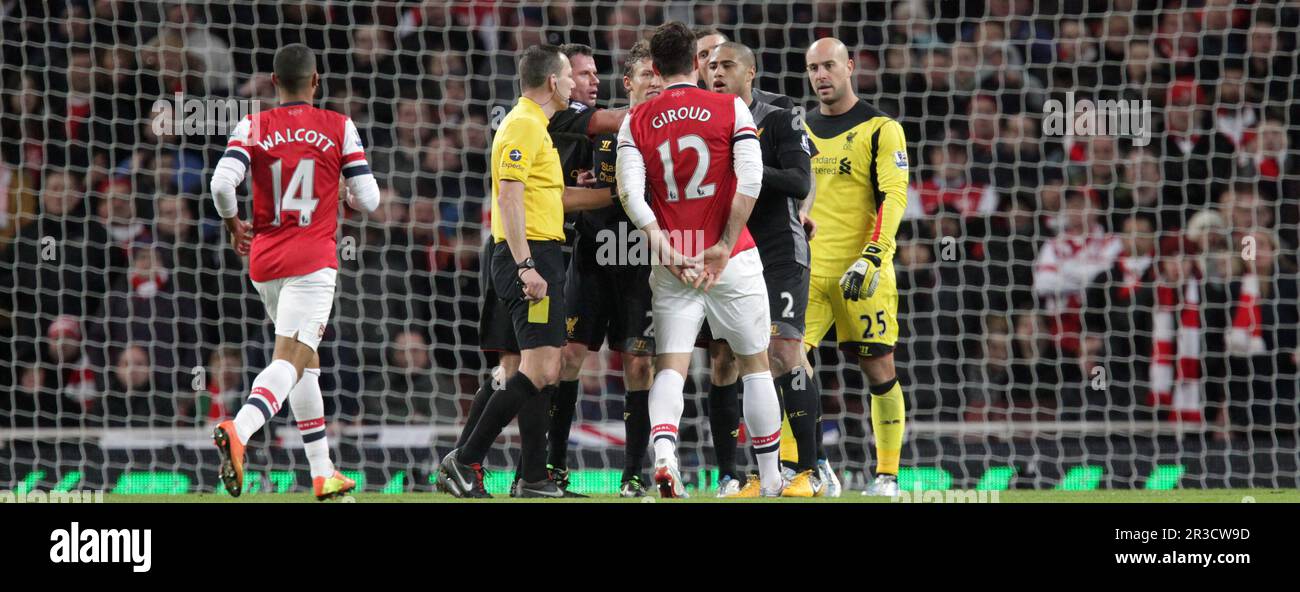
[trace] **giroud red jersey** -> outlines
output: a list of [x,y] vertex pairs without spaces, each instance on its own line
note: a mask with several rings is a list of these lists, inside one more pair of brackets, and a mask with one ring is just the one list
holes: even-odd
[[[737,183],[733,165],[733,142],[747,138],[756,138],[756,130],[748,108],[734,95],[703,90],[693,85],[681,84],[668,87],[658,96],[632,109],[626,129],[631,134],[619,134],[619,148],[634,146],[644,159],[649,203],[661,228],[667,232],[674,247],[685,256],[693,256],[717,243],[727,223]],[[743,227],[731,255],[755,247],[754,242],[747,228]]]
[[349,117],[299,102],[290,103],[246,117],[236,128],[227,145],[226,155],[239,159],[250,169],[253,189],[253,237],[250,256],[250,277],[257,282],[309,274],[322,268],[338,268],[336,243],[340,176],[370,173],[360,136]]

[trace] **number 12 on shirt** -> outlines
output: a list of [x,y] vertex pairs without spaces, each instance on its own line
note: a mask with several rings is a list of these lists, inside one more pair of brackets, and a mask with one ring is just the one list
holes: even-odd
[[[679,153],[689,149],[696,152],[698,158],[696,167],[685,188],[686,199],[701,199],[713,196],[716,188],[715,184],[709,184],[701,186],[709,167],[710,155],[707,144],[700,136],[691,134],[677,138],[677,148]],[[678,201],[677,184],[671,151],[670,140],[666,140],[656,147],[662,162],[667,193],[667,201]]]

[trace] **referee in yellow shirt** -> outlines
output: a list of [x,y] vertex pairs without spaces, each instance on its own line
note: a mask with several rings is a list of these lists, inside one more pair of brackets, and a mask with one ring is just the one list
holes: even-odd
[[547,131],[551,115],[567,107],[574,83],[570,63],[558,47],[543,45],[525,49],[518,66],[523,96],[501,123],[492,142],[492,233],[496,240],[491,263],[491,282],[499,298],[506,301],[521,355],[518,371],[507,377],[505,389],[492,395],[463,447],[452,450],[439,465],[439,481],[447,491],[458,497],[489,497],[483,485],[482,463],[495,438],[518,415],[521,438],[519,497],[563,497],[563,492],[546,475],[545,462],[549,399],[557,384],[562,346],[566,343],[564,292],[565,268],[561,248],[564,242],[564,185],[560,157]]
[[852,87],[854,64],[842,42],[826,37],[810,45],[805,60],[810,83],[818,98],[819,108],[808,113],[804,121],[812,146],[812,169],[816,194],[803,204],[817,228],[810,242],[811,263],[805,337],[806,348],[815,348],[834,325],[840,348],[855,353],[870,386],[871,418],[876,446],[876,476],[864,495],[898,496],[897,476],[905,425],[905,406],[902,388],[896,376],[893,353],[899,334],[897,314],[898,298],[893,264],[895,237],[906,203],[909,164],[901,125],[854,94]]

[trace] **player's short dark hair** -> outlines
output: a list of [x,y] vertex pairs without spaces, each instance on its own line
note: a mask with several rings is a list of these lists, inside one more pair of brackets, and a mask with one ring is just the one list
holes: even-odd
[[547,44],[530,46],[522,52],[518,69],[523,89],[532,89],[544,86],[551,75],[558,74],[562,68],[561,56],[562,52],[559,47]]
[[718,35],[729,41],[727,35],[723,33],[715,27],[709,26],[705,26],[701,27],[698,27],[693,31],[694,39],[698,40],[711,35]]
[[623,63],[624,71],[624,76],[631,76],[636,65],[645,59],[651,58],[650,50],[648,41],[643,39],[636,42],[630,49]]
[[274,56],[273,69],[281,87],[290,92],[306,90],[310,83],[313,75],[317,73],[316,54],[307,46],[300,43],[293,43],[280,48]]
[[594,58],[594,50],[592,47],[585,44],[577,43],[568,43],[560,46],[560,51],[567,57],[571,59],[577,55],[582,55]]
[[739,62],[746,67],[756,69],[756,61],[752,50],[747,46],[738,42],[728,41],[719,45],[718,48],[725,48],[735,52]]
[[650,39],[650,51],[654,65],[661,75],[665,77],[691,73],[695,51],[695,37],[693,32],[683,23],[679,21],[671,21],[658,27]]

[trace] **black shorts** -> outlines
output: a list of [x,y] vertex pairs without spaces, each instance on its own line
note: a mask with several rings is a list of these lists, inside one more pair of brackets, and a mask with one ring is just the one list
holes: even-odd
[[514,330],[506,303],[498,298],[492,279],[492,262],[496,244],[490,239],[483,247],[480,263],[480,280],[483,291],[483,299],[481,304],[479,326],[480,350],[487,351],[518,353],[519,349]]
[[579,247],[575,250],[568,269],[566,288],[566,337],[569,342],[581,343],[593,350],[598,350],[607,340],[611,350],[637,355],[653,355],[654,347],[649,280],[650,266],[624,266],[600,265],[596,259],[596,248],[583,244],[579,238]]
[[[763,273],[768,295],[771,324],[771,337],[775,339],[788,339],[802,341],[805,333],[805,319],[808,303],[810,272],[808,268],[796,263],[790,263],[771,267],[765,267]],[[719,341],[713,337],[706,321],[696,342],[697,347],[707,347],[711,341]]]
[[808,303],[810,272],[808,267],[791,262],[765,268],[763,273],[768,295],[773,338],[793,339],[802,341],[805,333],[805,317]]
[[[497,243],[493,256],[492,283],[499,301],[508,314],[519,349],[524,350],[548,346],[561,347],[565,344],[564,301],[565,272],[563,262],[562,243],[555,241],[530,241],[528,243],[538,272],[547,283],[547,299],[534,304],[524,300],[522,288],[518,281],[517,266],[506,242]],[[538,306],[544,306],[546,310],[538,312]]]

